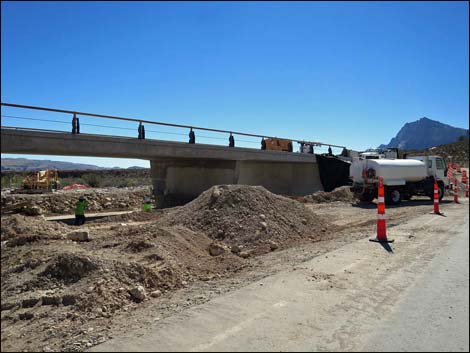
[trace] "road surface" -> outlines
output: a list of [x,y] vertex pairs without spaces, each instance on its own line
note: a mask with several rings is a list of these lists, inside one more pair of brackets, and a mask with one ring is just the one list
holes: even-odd
[[303,263],[297,267],[274,275],[171,317],[158,321],[148,328],[130,329],[126,334],[92,348],[92,351],[357,351],[469,351],[469,231],[468,200],[460,204],[449,204],[442,208],[447,217],[428,214],[389,229],[388,236],[396,240],[388,250],[376,243],[369,242],[367,238],[353,242],[341,248]]

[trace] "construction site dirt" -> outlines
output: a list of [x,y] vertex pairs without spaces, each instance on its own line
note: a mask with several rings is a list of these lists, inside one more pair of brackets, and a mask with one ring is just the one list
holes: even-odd
[[[288,267],[294,267],[314,257],[358,239],[375,235],[376,205],[356,202],[346,188],[303,198],[301,202],[273,194],[261,187],[233,185],[223,185],[210,188],[196,199],[184,206],[147,213],[137,210],[131,213],[107,217],[88,222],[80,227],[45,220],[43,216],[3,215],[1,222],[1,290],[2,351],[82,351],[116,336],[132,327],[139,327],[172,315],[263,278]],[[427,198],[417,198],[387,209],[388,228],[415,217],[430,212],[433,203]],[[443,203],[451,203],[451,197],[447,196]]]

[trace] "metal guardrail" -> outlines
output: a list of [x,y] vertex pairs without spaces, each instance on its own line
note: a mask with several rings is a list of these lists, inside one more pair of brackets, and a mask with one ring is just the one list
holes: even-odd
[[[344,146],[336,145],[327,143],[286,138],[255,134],[233,131],[200,127],[196,126],[177,124],[155,121],[133,118],[122,117],[75,111],[62,109],[42,107],[7,103],[0,103],[1,106],[42,111],[71,114],[73,117],[80,116],[86,116],[96,118],[119,120],[123,121],[158,125],[189,129],[192,130],[197,130],[224,133],[234,135],[263,138],[261,139],[269,138],[289,140],[301,144],[317,146],[326,146],[342,148],[347,148]],[[108,127],[112,129],[117,127]]]

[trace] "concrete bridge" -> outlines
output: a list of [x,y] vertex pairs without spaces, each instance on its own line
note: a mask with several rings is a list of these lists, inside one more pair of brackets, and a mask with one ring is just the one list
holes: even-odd
[[272,192],[287,195],[305,195],[322,189],[318,167],[314,154],[306,154],[201,144],[195,144],[149,139],[142,139],[90,134],[77,134],[55,131],[1,127],[1,153],[110,157],[150,160],[153,186],[158,206],[162,207],[187,201],[196,197],[211,186],[219,184],[233,184],[262,185]]

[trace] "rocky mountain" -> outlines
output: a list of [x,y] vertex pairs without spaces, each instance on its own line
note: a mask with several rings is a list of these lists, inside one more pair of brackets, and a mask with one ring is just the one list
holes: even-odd
[[30,171],[50,169],[67,170],[102,170],[107,168],[100,167],[95,165],[76,163],[59,161],[45,160],[35,160],[23,158],[1,158],[1,171]]
[[414,150],[423,149],[450,143],[457,141],[460,136],[464,135],[468,136],[468,129],[458,128],[424,117],[414,122],[406,123],[400,130],[396,136],[397,137],[392,138],[389,144],[379,146],[379,148],[396,147],[405,150]]

